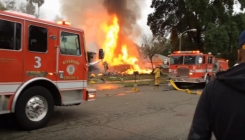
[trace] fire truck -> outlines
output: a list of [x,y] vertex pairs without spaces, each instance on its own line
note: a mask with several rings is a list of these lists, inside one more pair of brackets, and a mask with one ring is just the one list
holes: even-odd
[[178,87],[180,87],[182,83],[204,83],[206,84],[212,79],[216,72],[220,71],[224,71],[228,69],[228,61],[224,59],[220,58],[215,58],[211,53],[205,54],[198,51],[175,51],[174,53],[170,55],[169,70],[168,78],[173,80]]
[[[0,114],[14,113],[18,124],[24,130],[32,130],[44,127],[49,121],[54,111],[54,106],[63,106],[78,105],[85,101],[93,101],[96,97],[96,89],[87,89],[88,67],[89,66],[85,44],[84,35],[84,31],[76,28],[71,27],[69,22],[65,21],[52,22],[44,20],[25,14],[7,11],[0,11]],[[99,58],[100,60],[104,58],[104,54],[103,49],[99,49]]]
[[215,73],[220,71],[224,71],[228,69],[229,68],[228,63],[229,61],[222,58],[215,58],[214,63],[214,68],[213,68]]

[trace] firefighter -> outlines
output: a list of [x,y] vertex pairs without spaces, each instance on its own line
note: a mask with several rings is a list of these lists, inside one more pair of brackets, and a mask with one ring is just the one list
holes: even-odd
[[239,64],[236,66],[231,68],[226,71],[218,72],[215,79],[209,82],[207,86],[204,89],[199,99],[194,115],[192,123],[188,137],[188,140],[210,140],[213,133],[217,140],[245,140],[245,132],[244,134],[245,126],[245,73],[245,30],[239,35],[238,46],[238,60]]
[[160,70],[161,72],[160,67],[162,66],[158,65],[160,66],[157,66],[153,72],[155,76],[155,86],[159,86],[160,82],[159,83],[160,77],[160,72],[161,74]]
[[108,64],[105,60],[104,63],[103,62],[105,72],[107,75],[107,70],[109,69]]

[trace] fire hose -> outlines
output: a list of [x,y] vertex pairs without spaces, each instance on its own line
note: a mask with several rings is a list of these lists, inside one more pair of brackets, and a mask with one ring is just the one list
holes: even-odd
[[188,89],[180,89],[180,88],[176,86],[175,82],[171,79],[170,78],[170,83],[176,90],[181,91],[187,92],[189,94],[199,94],[200,96],[201,92],[200,91],[194,92]]

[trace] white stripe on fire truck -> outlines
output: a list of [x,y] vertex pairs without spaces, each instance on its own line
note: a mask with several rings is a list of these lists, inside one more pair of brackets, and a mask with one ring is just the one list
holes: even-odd
[[15,94],[14,93],[15,91],[16,93],[16,91],[20,86],[22,83],[16,83],[18,82],[14,83],[0,83],[0,94],[3,93]]
[[85,80],[81,80],[77,81],[58,81],[57,84],[58,88],[61,90],[77,89],[82,89],[87,87],[87,81]]
[[[206,72],[206,69],[198,69],[194,70],[194,73],[202,73]],[[207,72],[212,72],[214,70],[212,69],[208,69]],[[169,69],[169,72],[172,72],[173,69]],[[191,69],[190,72],[192,71]],[[176,70],[175,69],[175,71],[176,71]]]
[[[65,90],[78,89],[82,89],[87,87],[87,80],[72,80],[70,81],[57,81],[57,85],[60,90]],[[22,83],[20,82],[8,82],[4,83],[0,83],[0,94],[8,94],[6,93],[10,94],[14,94],[15,93]]]
[[208,72],[212,72],[214,70],[210,69],[206,70],[207,69],[198,69],[194,70],[194,72],[201,73],[203,73],[207,71]]

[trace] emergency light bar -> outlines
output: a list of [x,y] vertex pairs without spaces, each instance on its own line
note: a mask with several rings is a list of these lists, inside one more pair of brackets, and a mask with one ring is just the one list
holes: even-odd
[[174,51],[174,54],[182,54],[186,53],[199,54],[201,52],[199,51]]
[[57,21],[57,24],[61,25],[65,25],[70,26],[70,22],[66,21]]

